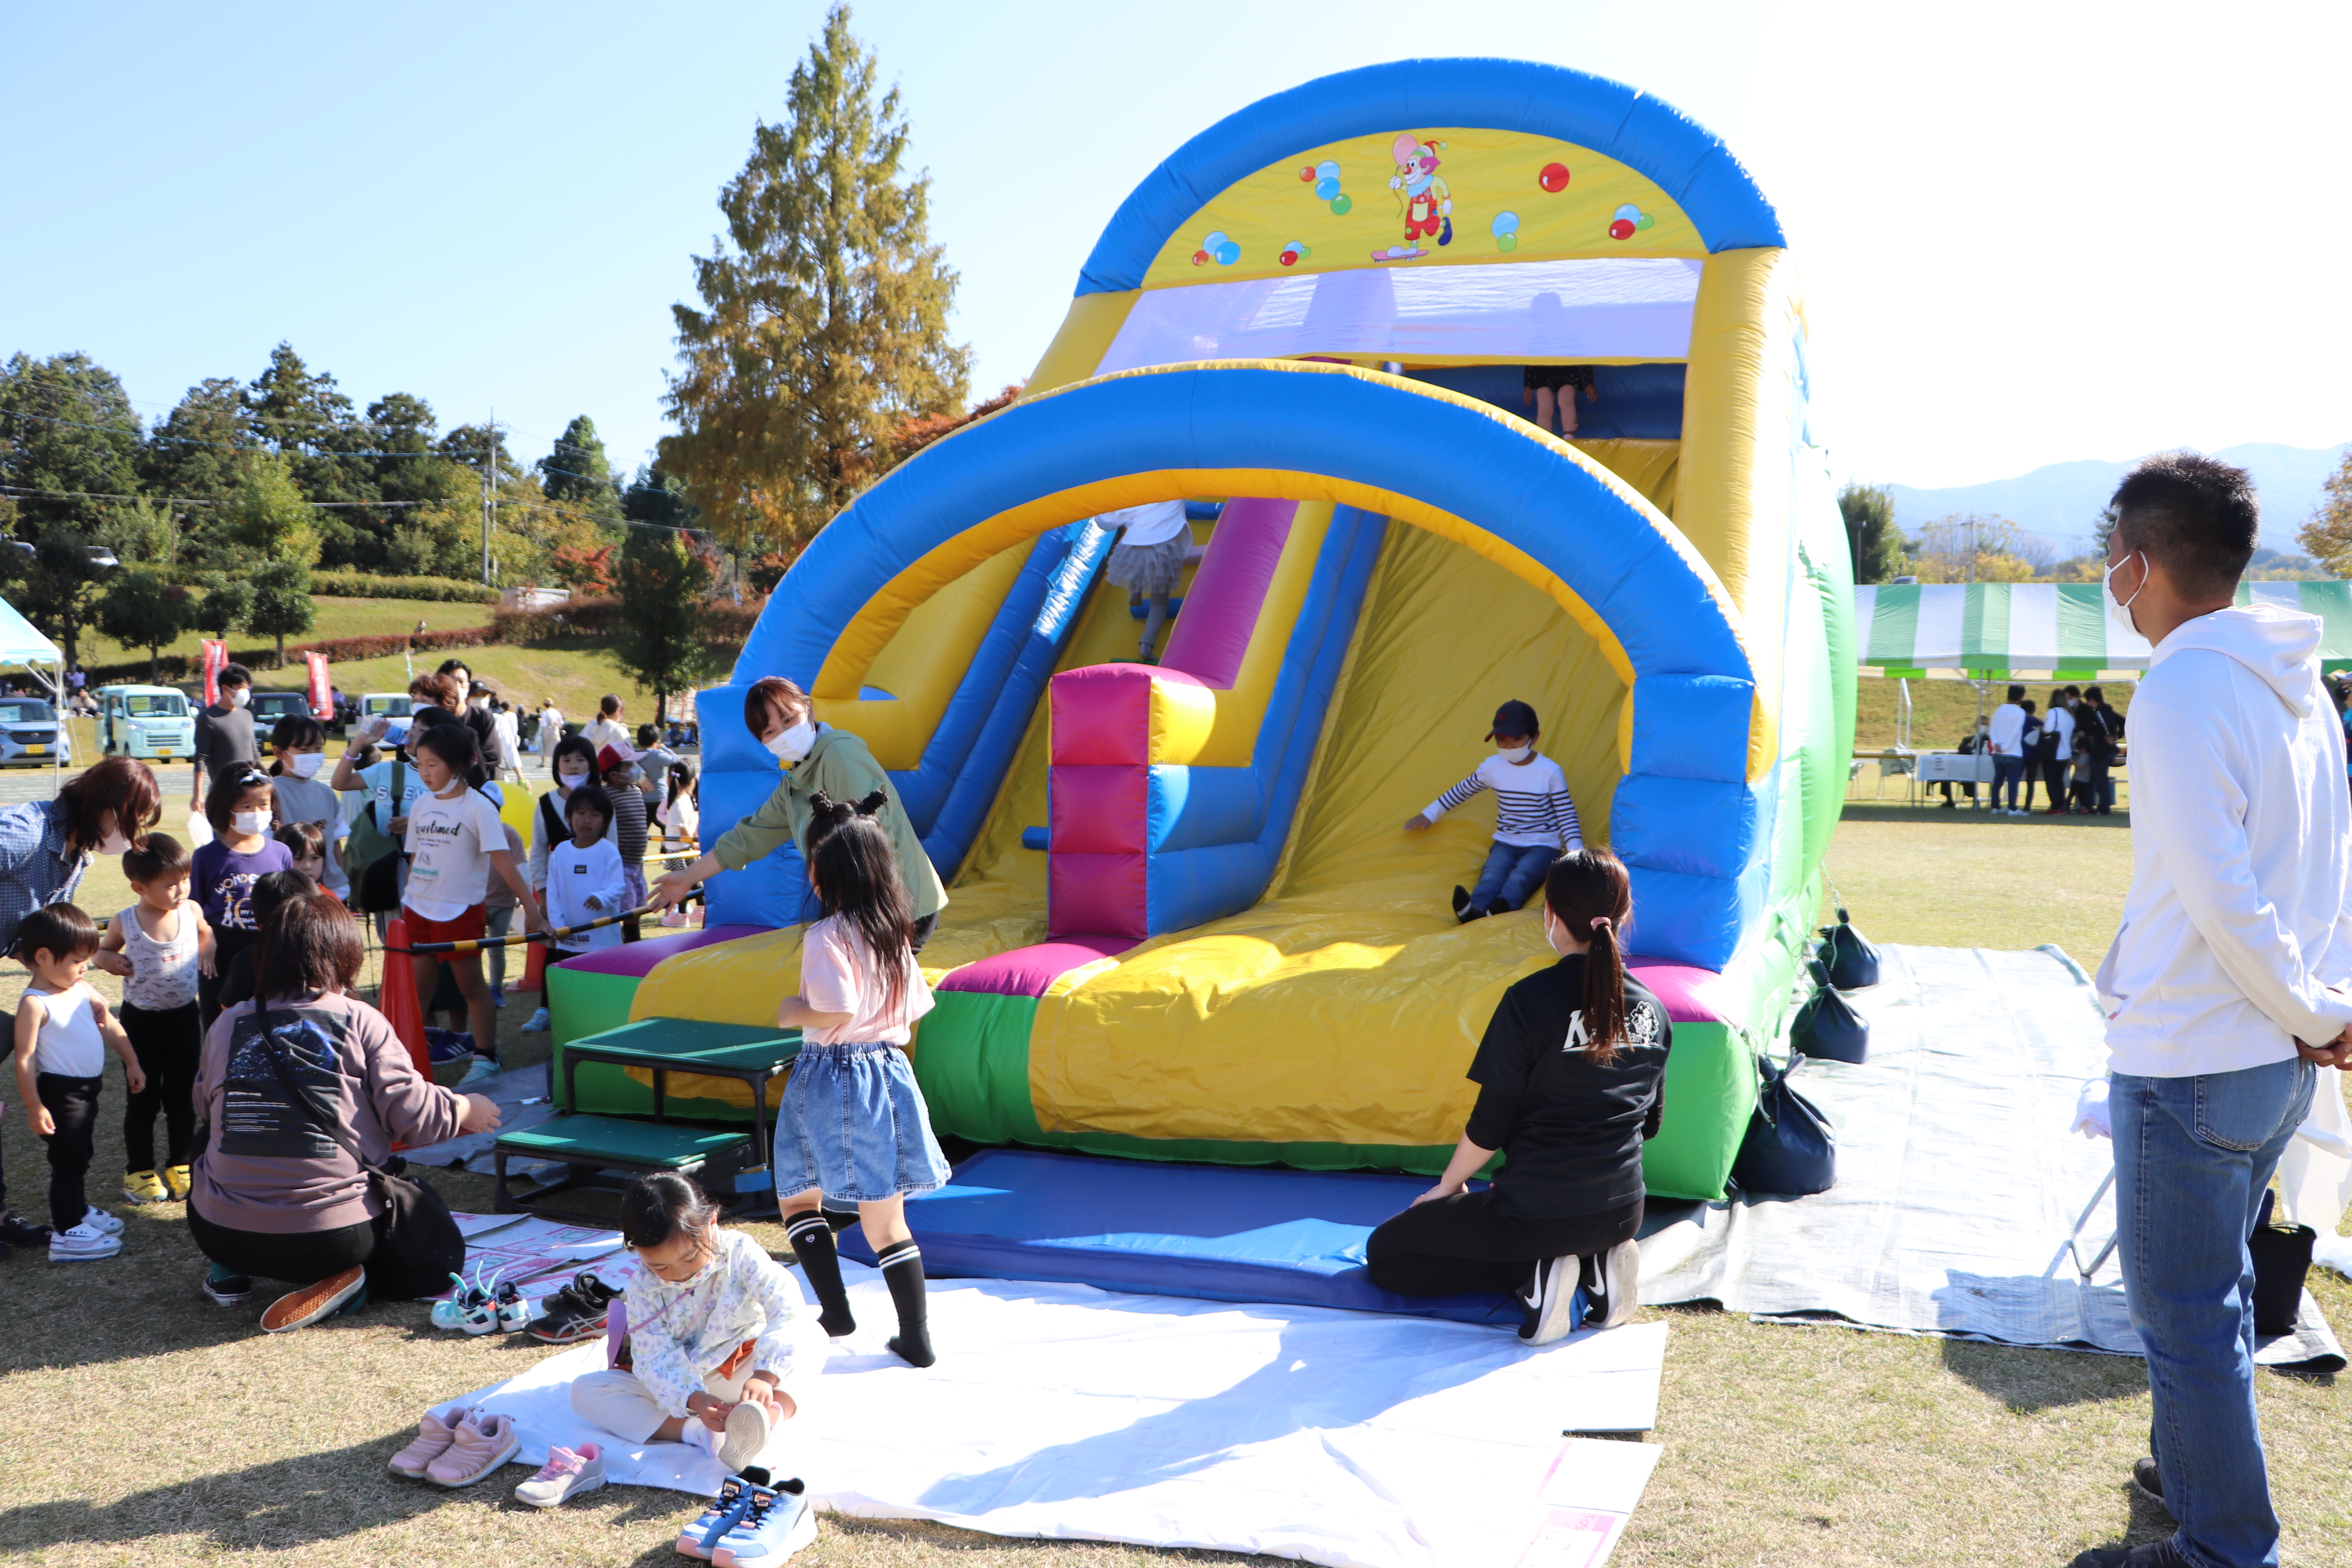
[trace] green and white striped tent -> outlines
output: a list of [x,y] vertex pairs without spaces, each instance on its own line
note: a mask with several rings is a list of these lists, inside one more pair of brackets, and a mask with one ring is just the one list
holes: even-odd
[[[1986,679],[2036,671],[2068,679],[2097,679],[2102,673],[2144,671],[2151,650],[2143,637],[2113,628],[2103,612],[2101,584],[1864,584],[1855,589],[1859,664],[1888,677],[1921,678],[1931,668]],[[2320,654],[2327,669],[2352,668],[2352,586],[2342,580],[2242,583],[2237,603],[2268,603],[2317,616],[2324,622]]]

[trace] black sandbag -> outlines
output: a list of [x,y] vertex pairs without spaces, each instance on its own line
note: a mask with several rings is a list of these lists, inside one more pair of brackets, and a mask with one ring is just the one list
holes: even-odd
[[1867,1061],[1870,1025],[1853,1009],[1831,981],[1818,959],[1809,965],[1817,984],[1814,992],[1801,1007],[1791,1026],[1791,1046],[1802,1056],[1858,1065]]
[[1829,970],[1830,983],[1842,991],[1854,991],[1876,984],[1880,978],[1880,956],[1876,949],[1852,925],[1847,910],[1843,906],[1836,910],[1837,923],[1822,929],[1821,958]]
[[2265,1192],[2256,1226],[2248,1239],[2254,1274],[2253,1304],[2256,1332],[2266,1336],[2294,1332],[2317,1232],[2309,1226],[2273,1224],[2273,1212],[2276,1193]]
[[1759,1064],[1763,1079],[1757,1104],[1732,1171],[1733,1180],[1743,1191],[1753,1194],[1802,1195],[1826,1191],[1835,1184],[1835,1131],[1818,1108],[1798,1092],[1790,1079],[1799,1062],[1794,1055],[1785,1068],[1764,1058]]

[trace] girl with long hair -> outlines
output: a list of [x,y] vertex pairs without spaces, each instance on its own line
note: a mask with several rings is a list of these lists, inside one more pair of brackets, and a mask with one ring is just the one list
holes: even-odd
[[[1587,847],[1559,857],[1546,877],[1544,930],[1558,962],[1508,987],[1495,1010],[1467,1075],[1480,1091],[1464,1134],[1440,1181],[1374,1231],[1367,1247],[1370,1274],[1383,1288],[1417,1298],[1480,1290],[1514,1292],[1527,1310],[1521,1337],[1541,1345],[1575,1328],[1579,1294],[1587,1326],[1612,1327],[1625,1321],[1637,1302],[1638,1233],[1643,1214],[1643,1145],[1659,1130],[1672,1029],[1664,1005],[1624,969],[1624,934],[1632,916],[1630,878],[1612,852]],[[1492,1184],[1474,1193],[1466,1184],[1500,1151],[1507,1162]]]
[[810,799],[809,877],[826,914],[804,933],[799,993],[782,1003],[778,1023],[803,1030],[803,1043],[777,1110],[773,1170],[788,1236],[823,1309],[820,1321],[829,1336],[845,1336],[855,1328],[824,1204],[854,1203],[890,1290],[900,1328],[887,1347],[916,1367],[932,1365],[922,1262],[904,1217],[904,1196],[940,1188],[950,1174],[905,1050],[913,1023],[934,1005],[914,956],[914,923],[890,837],[877,819],[885,799],[878,790],[853,805],[816,792]]

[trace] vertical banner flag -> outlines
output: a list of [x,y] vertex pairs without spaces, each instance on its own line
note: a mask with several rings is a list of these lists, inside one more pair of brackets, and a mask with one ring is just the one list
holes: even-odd
[[323,723],[332,720],[333,710],[328,657],[314,650],[304,655],[308,668],[307,694],[313,716]]
[[218,673],[229,662],[226,639],[202,639],[201,651],[204,700],[206,706],[216,705],[219,700],[217,683]]

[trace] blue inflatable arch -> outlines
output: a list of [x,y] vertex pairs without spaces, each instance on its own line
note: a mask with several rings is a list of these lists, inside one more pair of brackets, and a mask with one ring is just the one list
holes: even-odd
[[1410,125],[1501,130],[1557,138],[1612,157],[1649,178],[1673,198],[1695,225],[1709,251],[1786,246],[1776,213],[1742,164],[1720,140],[1664,101],[1605,78],[1557,66],[1496,58],[1443,58],[1385,63],[1320,78],[1253,103],[1193,137],[1151,172],[1122,203],[1082,268],[1076,294],[1136,290],[1166,240],[1207,202],[1244,176],[1304,149]]
[[[849,631],[868,662],[913,602],[902,574],[941,584],[997,552],[1117,503],[1118,487],[1166,475],[1159,494],[1181,494],[1204,477],[1231,480],[1233,492],[1335,500],[1447,533],[1529,578],[1579,615],[1631,683],[1630,744],[1612,813],[1613,847],[1636,869],[1648,952],[1715,969],[1724,965],[1763,895],[1754,756],[1771,752],[1755,702],[1755,676],[1721,584],[1669,521],[1570,447],[1482,404],[1418,384],[1328,364],[1251,363],[1139,370],[1089,381],[1014,405],[933,446],[879,481],[826,527],[794,565],[746,645],[730,685],[781,673],[812,691],[863,674],[857,655],[828,670]],[[740,708],[713,692],[706,719],[723,754],[765,759],[743,731]]]

